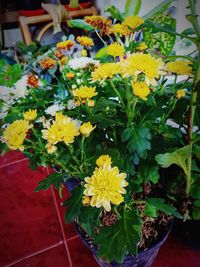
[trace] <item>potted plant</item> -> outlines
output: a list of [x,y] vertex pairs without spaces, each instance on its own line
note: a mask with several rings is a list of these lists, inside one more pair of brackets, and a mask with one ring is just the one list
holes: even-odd
[[[193,28],[180,33],[176,33],[174,21],[162,14],[170,4],[165,2],[142,18],[138,16],[139,6],[131,6],[128,0],[123,14],[113,6],[106,9],[112,14],[112,19],[99,16],[86,17],[84,21],[71,19],[70,25],[82,28],[95,33],[105,45],[92,59],[90,55],[94,42],[89,36],[79,36],[76,40],[66,39],[39,56],[26,67],[27,73],[17,83],[24,92],[11,106],[2,120],[1,140],[3,149],[21,150],[30,158],[30,165],[33,169],[39,166],[50,166],[56,170],[39,183],[36,191],[48,189],[52,184],[61,194],[67,185],[72,195],[64,203],[67,208],[65,218],[66,222],[75,222],[75,226],[86,244],[91,247],[102,266],[150,266],[170,230],[173,217],[184,218],[191,216],[198,219],[199,205],[199,144],[198,102],[200,63],[199,54],[195,57],[170,54],[172,50],[176,35],[186,38],[195,43],[199,52],[199,40],[200,30],[197,19],[195,1],[189,0],[191,14],[189,18]],[[163,39],[165,43],[157,45],[156,38]],[[105,42],[104,35],[109,39],[109,43]],[[142,32],[146,43],[140,38]],[[16,83],[12,88],[15,93]]]

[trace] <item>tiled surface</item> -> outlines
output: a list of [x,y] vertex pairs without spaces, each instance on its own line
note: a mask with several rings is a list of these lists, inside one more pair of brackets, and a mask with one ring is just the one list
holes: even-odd
[[[49,170],[41,168],[33,172],[28,167],[28,161],[20,152],[10,152],[0,159],[0,267],[7,267],[11,266],[18,267],[97,267],[99,266],[94,259],[90,251],[84,246],[71,225],[65,225],[63,220],[64,210],[62,206],[62,202],[52,188],[47,191],[35,193],[33,191],[39,181],[46,176]],[[191,250],[177,240],[171,235],[167,241],[161,249],[152,267],[200,267],[200,252]]]

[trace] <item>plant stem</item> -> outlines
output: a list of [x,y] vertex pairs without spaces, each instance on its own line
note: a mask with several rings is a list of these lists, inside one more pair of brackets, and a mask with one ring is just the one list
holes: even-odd
[[126,110],[126,106],[119,92],[116,88],[112,80],[110,80],[111,87],[112,87],[116,94],[118,96],[121,103],[125,110]]
[[81,145],[81,164],[83,162],[84,156],[84,144],[85,138],[86,137],[82,136]]
[[99,31],[95,30],[96,33],[99,38],[103,43],[106,47],[107,46],[106,42],[105,42],[98,32]]
[[[193,84],[192,88],[189,114],[188,125],[188,137],[190,150],[189,153],[189,157],[187,161],[187,166],[186,185],[186,195],[188,196],[190,191],[191,183],[191,178],[192,160],[193,140],[193,133],[192,135],[195,113],[196,109],[197,93],[197,84],[200,80],[200,44],[196,43],[198,51],[197,66],[197,70],[194,76]],[[189,20],[191,23],[196,34],[198,39],[200,39],[200,27],[197,18],[197,14],[195,0],[188,0],[191,12],[191,15],[189,15]]]

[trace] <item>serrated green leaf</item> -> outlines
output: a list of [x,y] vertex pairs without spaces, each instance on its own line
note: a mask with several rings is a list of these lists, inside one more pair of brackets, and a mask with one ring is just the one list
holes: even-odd
[[151,138],[150,130],[147,128],[145,128],[142,126],[138,127],[134,127],[126,129],[123,133],[121,139],[122,137],[122,141],[124,142],[128,141],[128,148],[131,153],[135,153],[141,158],[145,156],[146,150],[150,150],[151,148],[151,143],[149,142]]
[[138,169],[138,176],[143,182],[147,182],[149,181],[155,184],[157,183],[160,177],[158,170],[159,170],[159,167],[155,165],[156,164],[147,160],[143,160],[141,163],[141,164]]
[[142,17],[145,19],[151,18],[152,17],[157,16],[164,13],[170,6],[174,0],[166,0],[162,2],[146,14]]
[[120,11],[119,9],[112,5],[108,6],[107,6],[104,11],[107,12],[109,12],[111,14],[112,18],[116,19],[120,21],[123,21],[124,20],[124,16],[123,15]]
[[157,208],[152,205],[153,204],[148,203],[147,202],[146,207],[144,211],[144,214],[148,216],[153,218],[157,218],[158,216],[157,212]]
[[71,192],[71,196],[64,202],[64,206],[68,207],[65,213],[65,222],[68,223],[73,222],[75,218],[79,216],[80,210],[83,205],[82,204],[82,200],[84,188],[82,187],[75,187]]
[[74,20],[69,20],[68,23],[70,27],[73,27],[82,29],[88,31],[92,31],[94,30],[93,26],[92,26],[84,21],[83,19],[72,19]]
[[200,220],[200,207],[193,207],[192,216],[194,220]]
[[125,17],[129,16],[138,15],[139,12],[141,8],[141,0],[126,0],[125,8],[124,13]]
[[159,211],[161,211],[168,215],[172,215],[173,216],[181,219],[182,217],[180,213],[179,213],[175,207],[168,204],[164,203],[165,200],[161,198],[148,198],[147,201],[147,203],[151,204],[153,206]]
[[195,32],[193,28],[188,28],[184,30],[181,34],[187,35],[191,35],[195,34]]
[[53,173],[49,175],[43,180],[40,181],[38,185],[35,189],[34,191],[37,192],[41,190],[46,190],[52,185],[54,185],[56,189],[61,185],[62,181],[64,175],[59,173],[53,172],[55,173]]
[[160,154],[156,155],[156,157],[155,158],[159,165],[164,168],[167,168],[173,164],[175,164],[182,168],[186,175],[188,171],[187,169],[187,165],[186,162],[189,157],[190,153],[190,146],[188,145],[182,148],[178,149],[175,151],[171,153]]
[[131,255],[137,254],[137,247],[140,240],[140,235],[141,221],[137,214],[136,209],[132,210],[124,208],[121,214],[121,218],[112,226],[102,228],[95,239],[99,246],[99,252],[98,257],[104,257],[110,262],[114,260],[118,262],[122,262],[127,250]]

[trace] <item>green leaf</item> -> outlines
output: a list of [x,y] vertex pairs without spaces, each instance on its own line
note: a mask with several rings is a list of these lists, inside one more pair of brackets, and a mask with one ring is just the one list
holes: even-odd
[[71,192],[71,196],[64,202],[64,206],[67,206],[67,209],[65,213],[65,222],[68,223],[73,222],[75,218],[79,216],[80,210],[83,205],[82,204],[82,200],[84,188],[82,187],[75,187]]
[[109,12],[111,14],[112,18],[116,19],[120,21],[123,21],[124,19],[123,15],[120,11],[119,9],[112,5],[108,6],[107,6],[104,11],[107,12]]
[[151,204],[149,202],[148,204],[147,202],[146,207],[144,211],[144,214],[148,216],[153,218],[157,218],[158,216],[157,212],[157,208]]
[[158,181],[160,177],[159,172],[158,173],[159,167],[153,162],[149,161],[145,159],[141,162],[139,167],[138,170],[138,174],[139,180],[140,178],[143,182],[147,182],[149,181],[153,183],[154,184],[158,183]]
[[181,34],[187,35],[191,35],[195,34],[195,32],[193,28],[188,28],[184,30]]
[[168,204],[164,203],[165,200],[161,198],[149,198],[147,199],[147,203],[148,203],[153,206],[159,211],[163,212],[168,215],[172,215],[173,216],[181,219],[182,217],[180,213],[178,212],[176,208]]
[[55,173],[53,173],[49,175],[43,180],[40,181],[38,185],[35,189],[34,191],[37,192],[41,190],[46,190],[52,185],[54,185],[56,189],[61,185],[62,181],[64,175],[59,173],[53,172]]
[[200,200],[195,200],[193,204],[195,206],[200,208]]
[[200,146],[196,145],[194,145],[193,148],[193,152],[198,159],[200,160]]
[[200,207],[193,207],[192,215],[194,220],[200,220]]
[[125,6],[124,14],[126,18],[128,16],[138,15],[139,12],[141,8],[141,0],[127,0]]
[[125,255],[127,251],[132,255],[137,255],[137,249],[140,239],[141,221],[137,214],[136,209],[132,210],[124,207],[122,212],[121,217],[114,225],[107,227],[103,227],[99,232],[95,240],[99,247],[99,252],[98,257],[104,257],[110,262],[114,260],[118,262],[122,262]]
[[[144,31],[144,40],[148,47],[153,50],[157,49],[158,50],[162,53],[160,54],[168,55],[170,54],[174,46],[176,38],[176,36],[166,32],[162,32],[158,31],[159,32],[154,32],[155,30],[155,28],[151,28],[146,31]],[[166,15],[160,15],[162,16],[152,18],[152,21],[158,23],[159,23],[160,26],[158,27],[162,27],[165,28],[166,26],[175,32],[176,30],[176,20],[170,16]],[[148,21],[145,22],[148,23]]]
[[143,128],[145,127],[141,126],[136,128],[134,127],[125,129],[121,136],[122,140],[122,142],[124,142],[128,141],[128,147],[129,151],[133,153],[134,152],[141,158],[145,156],[146,150],[150,150],[151,148],[151,143],[149,142],[151,138],[150,130],[147,128]]
[[189,157],[190,151],[190,146],[188,145],[182,148],[178,149],[175,151],[171,153],[160,154],[156,155],[156,157],[155,158],[158,163],[159,164],[164,168],[168,168],[170,165],[175,164],[182,168],[186,175],[188,171],[187,169],[187,165],[186,162]]
[[95,58],[97,59],[103,57],[107,54],[107,47],[104,47],[102,48],[96,53]]
[[190,192],[190,196],[194,198],[195,199],[196,199],[200,200],[200,182],[196,181],[198,182],[196,182],[191,185]]
[[95,227],[100,224],[100,221],[99,216],[102,210],[102,209],[94,207],[88,206],[83,206],[82,208],[81,206],[79,217],[78,219],[81,224],[84,228],[89,236],[93,236],[94,234]]
[[73,27],[82,29],[88,31],[92,31],[94,30],[93,26],[92,26],[84,21],[83,19],[72,19],[74,20],[69,20],[68,23],[70,27]]
[[170,6],[174,0],[166,0],[162,2],[146,14],[142,17],[145,19],[151,18],[152,17],[157,16],[164,13]]

